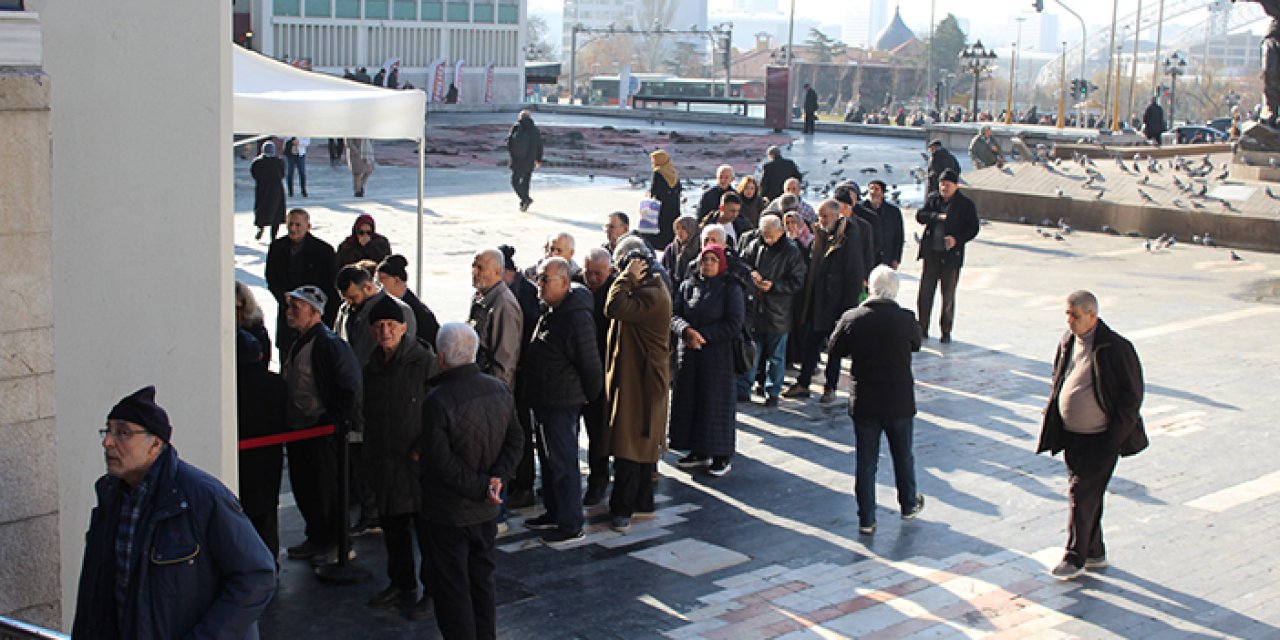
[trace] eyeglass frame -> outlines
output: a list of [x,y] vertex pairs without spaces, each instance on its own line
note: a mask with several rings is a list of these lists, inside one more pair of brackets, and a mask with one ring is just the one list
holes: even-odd
[[[148,429],[131,430],[103,428],[98,430],[99,438],[105,440],[108,435],[118,443],[125,442],[134,435],[143,434],[152,434]],[[121,436],[121,432],[126,435]]]

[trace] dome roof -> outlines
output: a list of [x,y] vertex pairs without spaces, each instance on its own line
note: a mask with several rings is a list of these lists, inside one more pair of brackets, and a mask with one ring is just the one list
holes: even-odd
[[880,51],[891,51],[910,41],[917,39],[915,35],[903,21],[900,15],[900,8],[895,8],[895,14],[890,23],[875,37],[873,48]]

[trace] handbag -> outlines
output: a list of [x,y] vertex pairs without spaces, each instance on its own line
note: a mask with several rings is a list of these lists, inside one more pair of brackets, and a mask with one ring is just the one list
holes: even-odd
[[740,375],[750,372],[755,368],[756,356],[756,344],[748,329],[744,326],[734,340],[733,346],[734,368],[735,373]]
[[638,233],[647,235],[658,234],[660,230],[659,213],[661,209],[661,202],[655,199],[649,198],[641,201],[639,207],[639,221],[637,229]]

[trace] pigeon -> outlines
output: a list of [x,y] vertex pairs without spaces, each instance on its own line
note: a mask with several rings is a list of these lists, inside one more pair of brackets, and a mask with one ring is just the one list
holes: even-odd
[[1220,181],[1224,181],[1228,179],[1230,174],[1229,170],[1225,170],[1215,178]]
[[1205,205],[1203,205],[1198,202],[1192,201],[1191,204],[1193,208],[1199,209],[1203,209]]
[[846,144],[847,145],[842,145],[842,150],[847,152],[848,150],[848,145]]
[[1267,196],[1274,199],[1278,197],[1274,193],[1269,186],[1264,186],[1264,191]]
[[893,171],[892,165],[891,165],[887,163],[883,164],[884,169],[887,174],[891,174]]
[[1233,250],[1229,251],[1230,259],[1233,261],[1243,261],[1243,258]]
[[1229,211],[1236,211],[1236,209],[1232,206],[1230,202],[1226,200],[1220,200],[1221,204],[1223,208]]
[[1144,175],[1141,181],[1140,182],[1141,184],[1145,184],[1149,183],[1150,177],[1149,175]]
[[874,167],[864,167],[859,171],[865,175],[878,174],[878,170]]
[[1204,246],[1213,247],[1217,247],[1215,240],[1206,232],[1203,236],[1201,242]]
[[1138,188],[1138,193],[1141,198],[1147,202],[1154,202],[1153,198],[1148,194],[1144,191]]
[[1105,193],[1105,188],[1099,188],[1097,195],[1096,194],[1095,199],[1102,199]]
[[1201,185],[1201,188],[1199,192],[1198,191],[1198,196],[1203,197],[1207,196],[1207,185]]
[[1118,231],[1112,227],[1108,225],[1102,225],[1101,231],[1110,235],[1119,235]]
[[821,164],[825,165],[828,161],[827,158],[823,158],[822,160],[821,158]]
[[1060,230],[1063,234],[1068,234],[1072,233],[1073,229],[1065,220],[1064,218],[1059,218],[1058,222],[1058,226]]
[[1043,238],[1051,238],[1054,234],[1044,230],[1037,227],[1035,230],[1037,234]]
[[1055,240],[1060,241],[1065,241],[1065,240],[1064,236],[1059,233],[1054,233],[1053,236]]
[[1185,208],[1186,205],[1180,200],[1176,198],[1172,199],[1172,203],[1175,207],[1180,208]]
[[1202,238],[1201,236],[1197,234],[1192,236],[1192,240],[1193,244],[1202,244]]
[[1269,158],[1268,161],[1269,166],[1273,168],[1277,168],[1280,165],[1275,158]]
[[588,177],[589,181],[593,181],[595,176],[594,177],[594,173],[588,173]]
[[1148,239],[1144,241],[1144,247],[1147,252],[1151,252],[1152,248],[1152,240]]
[[1055,193],[1056,197],[1061,198],[1064,196],[1063,190],[1059,187],[1055,188]]

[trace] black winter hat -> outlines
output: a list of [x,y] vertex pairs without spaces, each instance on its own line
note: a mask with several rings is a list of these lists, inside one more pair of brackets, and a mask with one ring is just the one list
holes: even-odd
[[386,294],[371,309],[369,315],[369,324],[371,325],[380,320],[392,320],[403,323],[405,322],[403,311],[395,299],[390,294]]
[[954,183],[958,183],[959,181],[957,172],[949,168],[942,171],[939,175],[938,181],[948,181]]
[[120,400],[112,409],[107,416],[108,420],[116,419],[130,422],[140,425],[159,438],[167,444],[170,440],[172,429],[168,416],[164,409],[157,405],[154,400],[156,390],[154,386],[147,386]]
[[408,264],[407,260],[404,256],[397,254],[392,254],[383,259],[377,267],[377,271],[398,278],[403,281],[408,282],[408,277],[407,268]]
[[504,244],[497,247],[504,257],[504,270],[514,271],[518,270],[513,260],[513,257],[515,253],[515,248],[509,245]]

